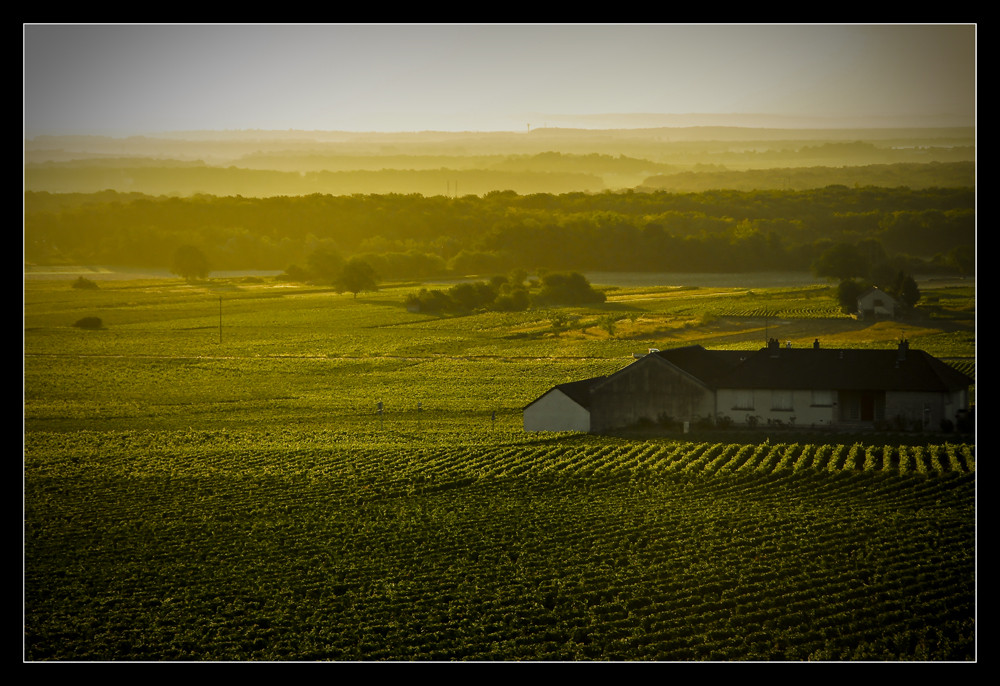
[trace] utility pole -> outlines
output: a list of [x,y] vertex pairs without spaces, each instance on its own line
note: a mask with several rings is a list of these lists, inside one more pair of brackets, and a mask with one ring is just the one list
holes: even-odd
[[220,294],[219,299],[219,343],[221,346],[222,340],[222,297]]

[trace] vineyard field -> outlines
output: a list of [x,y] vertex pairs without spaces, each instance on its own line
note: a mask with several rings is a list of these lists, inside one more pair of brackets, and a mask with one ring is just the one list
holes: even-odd
[[[522,408],[554,384],[616,372],[647,348],[680,345],[751,349],[767,330],[800,346],[819,336],[834,346],[892,346],[903,329],[911,342],[975,377],[974,290],[963,286],[930,292],[921,318],[891,326],[860,322],[831,312],[829,287],[810,285],[744,288],[605,285],[608,301],[593,306],[447,317],[408,312],[402,301],[419,286],[399,284],[357,296],[258,280],[109,281],[87,291],[40,279],[25,281],[23,480],[23,656],[25,661],[973,661],[977,660],[976,445],[972,435],[891,431],[851,434],[772,429],[752,431],[624,432],[617,436],[522,431]],[[94,315],[104,323],[95,330],[72,325]],[[617,331],[602,330],[599,320],[618,315]]]
[[903,448],[885,445],[731,444],[561,436],[539,441],[504,431],[473,440],[439,430],[418,445],[410,434],[276,432],[188,432],[31,435],[27,447],[26,655],[30,659],[143,660],[969,660],[975,657],[974,449],[950,444]]

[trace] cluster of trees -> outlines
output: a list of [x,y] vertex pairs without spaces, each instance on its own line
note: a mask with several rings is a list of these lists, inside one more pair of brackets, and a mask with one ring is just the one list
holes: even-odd
[[518,195],[510,190],[457,198],[413,195],[311,196],[259,198],[199,196],[183,199],[108,192],[89,195],[25,194],[24,259],[33,263],[119,264],[163,268],[180,245],[199,246],[217,269],[282,269],[291,264],[302,264],[319,246],[332,245],[340,254],[363,258],[385,280],[400,280],[505,273],[512,269],[563,271],[723,271],[807,270],[832,244],[875,240],[890,254],[907,260],[909,272],[972,270],[976,230],[974,188],[924,189],[834,186],[806,191],[709,191],[698,193],[583,193]]
[[857,310],[857,297],[870,287],[874,286],[891,295],[908,310],[920,300],[920,291],[913,276],[907,272],[905,263],[888,255],[878,241],[867,239],[854,244],[844,242],[836,243],[827,248],[811,266],[816,275],[840,282],[838,288],[838,301],[842,310],[848,314]]
[[504,311],[522,311],[534,306],[538,307],[593,304],[606,301],[605,295],[592,287],[588,280],[581,274],[575,272],[542,274],[540,280],[525,284],[526,273],[520,270],[516,270],[507,276],[495,276],[486,281],[460,283],[446,290],[434,289],[423,289],[406,297],[405,305],[412,311],[443,314],[462,314],[479,310]]
[[[360,292],[377,290],[379,278],[376,271],[369,262],[360,257],[352,257],[345,260],[337,250],[327,245],[319,247],[310,254],[305,269],[293,264],[279,278],[289,281],[294,281],[332,286],[339,292],[350,292],[356,297]],[[192,245],[182,245],[174,253],[170,271],[188,281],[195,281],[206,278],[210,272],[209,260],[202,250]],[[86,287],[78,282],[73,286],[79,288]]]
[[379,277],[374,267],[367,260],[356,256],[345,260],[335,248],[328,245],[317,248],[309,256],[306,269],[295,265],[291,266],[279,277],[289,281],[308,282],[332,286],[339,292],[351,292],[356,299],[358,293],[377,290]]
[[914,278],[910,275],[900,271],[889,282],[874,282],[869,280],[845,279],[839,283],[837,291],[838,304],[843,312],[849,314],[857,312],[858,306],[858,299],[869,287],[874,286],[894,297],[904,308],[903,314],[914,307],[921,297],[919,289]]

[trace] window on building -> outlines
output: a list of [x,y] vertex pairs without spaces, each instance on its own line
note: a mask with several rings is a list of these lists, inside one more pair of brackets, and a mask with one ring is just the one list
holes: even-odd
[[811,404],[814,406],[833,406],[833,392],[828,390],[812,390]]
[[793,410],[793,393],[789,390],[771,390],[771,410],[776,410],[780,411]]
[[733,409],[742,410],[754,410],[753,390],[737,390],[735,393],[735,405]]

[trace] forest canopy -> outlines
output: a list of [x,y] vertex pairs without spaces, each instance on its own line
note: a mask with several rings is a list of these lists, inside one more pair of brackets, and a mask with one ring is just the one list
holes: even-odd
[[163,133],[155,137],[43,136],[25,141],[24,258],[27,264],[124,266],[163,270],[181,245],[199,249],[214,271],[271,270],[329,285],[351,258],[363,259],[383,281],[495,275],[512,272],[665,271],[680,272],[808,271],[834,245],[876,241],[892,271],[971,273],[975,260],[975,128],[969,127],[830,129],[791,129],[707,126],[593,130],[538,127],[525,132],[456,132],[216,131]]
[[235,196],[156,197],[130,193],[58,194],[26,192],[24,250],[26,263],[127,265],[168,269],[170,257],[184,244],[200,248],[215,270],[254,269],[276,271],[303,264],[322,246],[344,258],[363,256],[384,281],[450,275],[491,275],[516,269],[562,271],[676,271],[699,272],[806,270],[834,244],[874,241],[908,273],[945,270],[969,273],[973,265],[976,232],[974,188],[852,188],[840,185],[803,191],[616,192],[518,195],[510,190],[458,197],[389,194],[341,196],[322,195],[258,198]]

